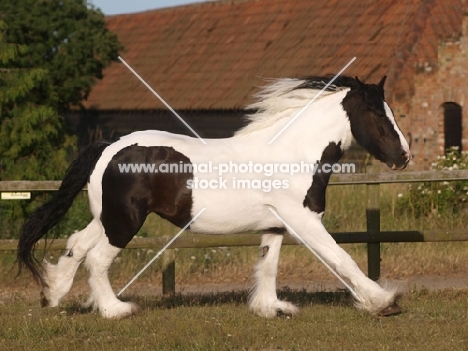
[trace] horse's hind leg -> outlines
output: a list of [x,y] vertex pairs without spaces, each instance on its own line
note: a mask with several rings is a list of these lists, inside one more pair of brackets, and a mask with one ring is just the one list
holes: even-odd
[[108,278],[108,269],[115,258],[121,249],[110,244],[107,236],[103,235],[100,241],[88,253],[85,263],[90,272],[89,283],[91,287],[91,295],[88,304],[93,306],[94,309],[99,311],[104,318],[118,318],[130,315],[139,310],[135,304],[127,302],[123,302],[118,299],[113,291]]
[[44,285],[41,294],[41,303],[43,307],[49,306],[52,307],[58,306],[60,301],[69,291],[72,285],[74,276],[80,264],[86,255],[89,249],[95,245],[103,235],[103,229],[101,224],[98,220],[94,220],[89,223],[87,227],[81,231],[73,234],[67,241],[67,250],[65,254],[59,258],[58,263],[55,265],[45,261],[43,275]]
[[297,314],[298,310],[293,304],[285,301],[278,300],[276,292],[276,280],[280,250],[283,238],[283,235],[275,234],[263,234],[260,249],[260,257],[258,262],[255,267],[255,284],[250,294],[249,303],[249,307],[251,311],[260,316],[271,318],[280,315],[292,315]]

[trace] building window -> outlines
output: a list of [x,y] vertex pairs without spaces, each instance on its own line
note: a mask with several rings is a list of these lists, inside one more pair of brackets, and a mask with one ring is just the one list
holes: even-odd
[[451,147],[458,147],[461,152],[462,148],[462,107],[456,103],[452,102],[445,102],[442,106],[444,109],[444,126],[445,142],[444,146],[445,150]]

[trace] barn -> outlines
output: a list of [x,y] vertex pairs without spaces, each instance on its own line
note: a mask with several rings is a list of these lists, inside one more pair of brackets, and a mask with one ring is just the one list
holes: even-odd
[[[429,169],[431,162],[448,147],[455,146],[468,151],[468,116],[464,109],[468,96],[468,29],[467,4],[461,0],[363,0],[355,1],[323,0],[230,0],[207,2],[140,13],[107,17],[108,28],[117,34],[125,49],[120,55],[202,137],[228,137],[241,126],[245,106],[252,101],[252,96],[268,78],[305,76],[338,73],[353,57],[357,58],[344,73],[368,82],[378,82],[382,76],[387,75],[386,98],[393,108],[397,121],[410,142],[414,158],[411,169]],[[113,140],[132,131],[148,129],[158,129],[191,135],[190,131],[143,85],[125,65],[119,62],[111,65],[83,103],[83,108],[68,114],[67,119],[78,135],[81,147],[100,137]]]

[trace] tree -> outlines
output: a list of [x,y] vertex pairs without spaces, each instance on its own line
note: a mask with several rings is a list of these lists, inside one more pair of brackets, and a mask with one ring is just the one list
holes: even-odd
[[[115,35],[106,29],[103,14],[98,10],[86,7],[82,0],[1,0],[0,5],[0,180],[46,180],[61,179],[71,158],[75,156],[71,151],[75,146],[75,137],[67,133],[63,114],[70,109],[79,107],[81,102],[88,94],[96,80],[102,78],[102,70],[116,59],[121,46]],[[0,216],[5,225],[5,216],[9,217],[9,222],[25,215],[27,205],[22,206],[20,212],[17,205],[0,204]]]
[[104,17],[100,11],[93,8],[87,8],[82,0],[1,0],[0,5],[0,21],[5,22],[0,29],[4,43],[0,52],[0,179],[60,179],[66,166],[65,158],[67,153],[74,145],[74,140],[66,132],[63,113],[76,106],[86,97],[96,80],[102,78],[102,70],[116,59],[121,46],[115,35],[106,29]]
[[8,27],[5,33],[6,42],[24,45],[29,49],[24,53],[20,53],[10,66],[16,68],[25,68],[38,67],[47,70],[47,74],[39,89],[35,93],[35,102],[43,103],[49,101],[58,108],[59,112],[67,111],[71,106],[78,106],[82,100],[86,98],[96,79],[102,79],[102,70],[113,61],[117,60],[118,52],[122,48],[115,34],[107,30],[103,14],[99,10],[92,8],[87,8],[83,0],[2,0],[0,4],[0,20],[4,21]]
[[[53,107],[30,102],[31,96],[36,88],[42,84],[47,74],[46,70],[39,68],[22,69],[14,68],[5,68],[20,55],[27,52],[27,46],[4,42],[3,36],[0,32],[0,68],[0,131],[0,179],[55,179],[59,176],[58,172],[62,171],[66,165],[66,152],[63,148],[56,153],[54,149],[57,144],[64,145],[69,144],[72,138],[60,132],[62,128],[61,119]],[[0,30],[5,27],[0,21]]]
[[[48,71],[40,68],[21,69],[15,68],[5,68],[20,55],[27,52],[27,46],[10,43],[5,43],[3,32],[6,26],[0,21],[0,154],[0,179],[55,179],[66,166],[67,160],[66,149],[54,150],[54,144],[59,140],[60,120],[55,109],[45,105],[40,105],[29,101],[30,96],[35,88],[42,83]],[[2,224],[7,227],[1,231],[2,236],[11,236],[12,232],[18,230],[18,220],[23,218],[28,204],[15,202],[0,203],[0,215]],[[73,140],[70,136],[62,135],[62,145]]]

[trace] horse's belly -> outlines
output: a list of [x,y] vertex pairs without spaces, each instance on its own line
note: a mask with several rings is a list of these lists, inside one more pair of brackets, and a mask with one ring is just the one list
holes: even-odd
[[190,231],[211,234],[218,234],[237,233],[254,230],[259,230],[282,226],[275,216],[274,217],[266,204],[259,198],[261,195],[251,191],[247,192],[219,191],[215,193],[210,193],[206,192],[201,196],[197,196],[198,191],[194,193],[193,201],[192,216],[196,216],[203,209],[203,211],[190,227]]

